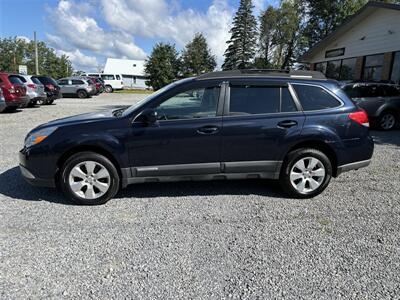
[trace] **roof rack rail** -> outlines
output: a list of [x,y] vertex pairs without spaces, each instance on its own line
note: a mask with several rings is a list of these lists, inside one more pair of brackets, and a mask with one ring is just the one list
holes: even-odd
[[247,76],[252,77],[282,77],[302,79],[327,79],[321,72],[315,71],[294,70],[280,69],[243,69],[239,70],[219,71],[200,75],[196,78],[199,80],[228,77],[243,77]]

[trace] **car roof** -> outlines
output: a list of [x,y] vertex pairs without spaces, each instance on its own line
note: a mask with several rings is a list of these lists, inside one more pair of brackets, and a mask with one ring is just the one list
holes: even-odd
[[209,73],[203,74],[196,77],[196,80],[220,79],[245,78],[270,78],[279,79],[277,78],[285,79],[308,80],[328,80],[321,72],[315,71],[293,70],[286,70],[264,69],[243,69],[241,70],[220,71]]

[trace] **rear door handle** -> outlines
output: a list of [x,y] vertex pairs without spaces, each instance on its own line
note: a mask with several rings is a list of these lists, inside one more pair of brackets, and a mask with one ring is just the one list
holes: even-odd
[[284,120],[286,121],[282,121],[277,124],[278,127],[283,128],[288,128],[293,127],[298,125],[297,121],[291,120]]
[[197,131],[199,134],[208,135],[217,133],[219,131],[219,127],[215,126],[206,126],[199,128]]

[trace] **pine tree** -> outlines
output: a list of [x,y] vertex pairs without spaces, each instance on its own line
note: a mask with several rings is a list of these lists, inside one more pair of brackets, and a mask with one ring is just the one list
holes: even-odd
[[182,66],[181,71],[183,76],[187,77],[191,76],[195,76],[204,73],[211,72],[216,68],[216,63],[215,56],[212,55],[205,38],[202,33],[197,33],[194,37],[192,41],[187,44],[182,54],[181,60]]
[[228,47],[224,54],[225,60],[222,66],[223,70],[236,69],[243,69],[248,68],[252,65],[254,58],[256,49],[257,29],[257,22],[255,17],[252,12],[253,9],[252,0],[241,0],[238,10],[233,21],[233,26],[230,31],[231,37],[229,41],[227,41]]
[[256,59],[255,64],[256,68],[274,68],[273,53],[274,39],[276,30],[276,26],[278,15],[278,9],[276,9],[272,6],[270,6],[260,15],[260,29],[258,45],[259,47],[259,55]]
[[145,64],[145,71],[149,78],[146,82],[147,85],[152,87],[155,91],[170,83],[174,81],[178,76],[179,67],[179,63],[178,54],[174,45],[162,43],[157,43],[154,47],[152,51]]

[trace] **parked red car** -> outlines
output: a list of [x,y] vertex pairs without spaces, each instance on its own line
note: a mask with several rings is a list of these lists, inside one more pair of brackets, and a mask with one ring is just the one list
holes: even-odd
[[94,85],[96,89],[94,90],[96,91],[94,95],[99,95],[102,91],[101,92],[102,85],[96,81],[97,80],[93,77],[85,77],[90,83]]
[[0,86],[2,90],[5,101],[5,111],[12,111],[16,110],[19,106],[25,106],[29,102],[29,98],[26,94],[26,88],[18,75],[6,73],[4,72],[0,72]]

